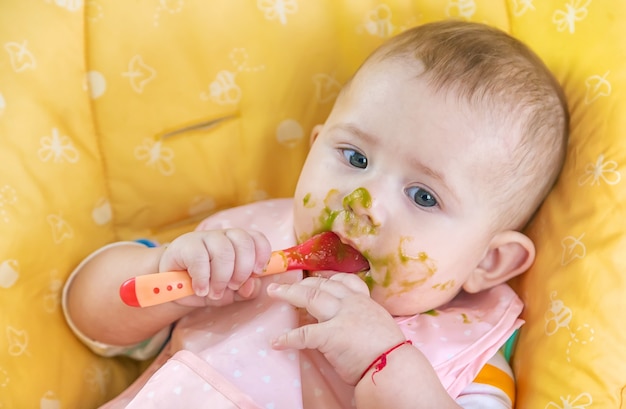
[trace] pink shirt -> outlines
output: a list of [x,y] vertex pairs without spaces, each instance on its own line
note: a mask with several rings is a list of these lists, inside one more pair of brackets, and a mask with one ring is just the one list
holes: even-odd
[[[119,397],[103,406],[107,408],[132,408],[161,407],[290,409],[303,408],[352,408],[354,387],[344,383],[321,354],[314,350],[294,351],[274,351],[270,346],[270,338],[296,327],[300,319],[298,310],[285,303],[272,300],[263,291],[257,299],[224,307],[198,309],[180,320],[173,330],[171,340],[147,371]],[[395,318],[403,332],[430,360],[444,386],[452,397],[456,397],[471,383],[485,363],[490,359],[523,322],[518,318],[523,304],[508,286],[502,285],[479,294],[461,294],[448,304],[430,313]],[[279,199],[261,202],[220,212],[208,218],[198,226],[198,230],[235,227],[260,230],[267,235],[274,249],[286,248],[295,244],[292,215],[292,199]],[[264,286],[274,281],[288,283],[302,279],[301,270],[263,278]]]

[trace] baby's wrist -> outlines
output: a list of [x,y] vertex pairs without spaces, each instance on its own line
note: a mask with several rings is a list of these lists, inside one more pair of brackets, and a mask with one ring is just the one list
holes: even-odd
[[412,340],[405,340],[394,345],[385,351],[373,360],[363,372],[359,378],[358,383],[367,375],[371,373],[371,380],[374,385],[376,385],[375,378],[374,380],[375,375],[381,371],[387,366],[387,362],[388,356],[398,349],[403,347],[406,345],[412,345]]

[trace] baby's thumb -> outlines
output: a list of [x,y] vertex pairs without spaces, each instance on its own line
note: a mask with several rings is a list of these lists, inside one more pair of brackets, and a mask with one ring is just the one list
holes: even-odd
[[280,335],[272,340],[272,347],[277,350],[290,349],[318,349],[321,344],[320,340],[316,336],[315,328],[317,328],[316,323],[299,327]]
[[235,301],[243,301],[255,298],[259,295],[261,287],[261,282],[260,278],[250,277],[239,287],[235,294]]

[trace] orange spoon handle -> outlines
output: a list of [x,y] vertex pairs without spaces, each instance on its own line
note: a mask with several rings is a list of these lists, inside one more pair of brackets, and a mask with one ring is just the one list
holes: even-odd
[[[125,281],[121,286],[119,291],[122,301],[129,306],[140,307],[145,307],[165,303],[194,294],[191,283],[191,278],[186,271],[171,271],[154,274],[143,275],[131,278]],[[284,272],[288,270],[287,258],[283,251],[274,251],[263,272],[255,276],[263,276],[280,273]]]

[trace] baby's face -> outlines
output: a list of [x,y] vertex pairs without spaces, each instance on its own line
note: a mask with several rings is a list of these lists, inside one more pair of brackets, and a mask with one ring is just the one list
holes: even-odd
[[484,181],[490,173],[499,171],[490,158],[496,155],[491,147],[476,141],[487,128],[470,114],[470,110],[454,97],[433,93],[424,79],[418,78],[416,69],[397,62],[371,64],[359,73],[338,99],[326,123],[314,131],[315,138],[298,183],[295,196],[295,229],[300,241],[320,231],[332,230],[368,258],[372,269],[363,277],[371,288],[372,297],[394,315],[406,315],[427,311],[443,304],[453,298],[485,255],[492,236],[492,218],[497,211],[493,205],[494,189],[487,187]]

